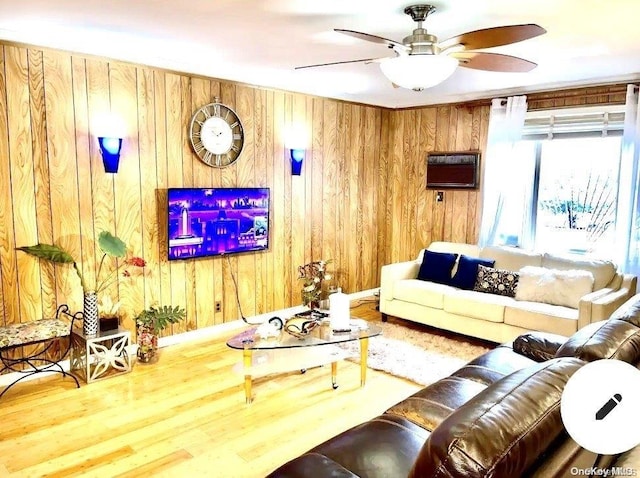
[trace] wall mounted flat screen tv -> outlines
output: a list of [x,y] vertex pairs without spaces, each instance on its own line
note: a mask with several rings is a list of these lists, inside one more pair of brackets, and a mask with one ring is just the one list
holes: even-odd
[[479,167],[479,152],[448,152],[444,153],[429,153],[427,159],[427,189],[456,188],[467,188],[472,189],[478,187]]
[[269,243],[269,222],[270,190],[266,188],[173,188],[168,190],[168,259],[173,260],[266,250]]

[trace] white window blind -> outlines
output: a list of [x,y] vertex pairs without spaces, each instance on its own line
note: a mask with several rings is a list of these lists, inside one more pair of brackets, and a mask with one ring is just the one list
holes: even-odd
[[527,112],[523,132],[523,139],[538,140],[565,137],[610,136],[621,135],[624,127],[624,105],[616,105],[612,106],[603,106],[568,108],[549,110],[543,110]]

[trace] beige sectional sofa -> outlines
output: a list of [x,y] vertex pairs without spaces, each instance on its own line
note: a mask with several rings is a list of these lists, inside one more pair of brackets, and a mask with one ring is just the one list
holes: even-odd
[[580,255],[562,256],[521,250],[516,248],[487,246],[483,248],[475,245],[446,242],[434,242],[427,249],[431,251],[461,254],[472,257],[495,260],[495,268],[519,272],[523,267],[533,266],[562,271],[589,271],[594,277],[592,292],[580,297],[576,307],[524,300],[469,290],[463,290],[452,286],[417,279],[424,252],[420,251],[416,260],[386,265],[381,268],[380,307],[383,317],[389,315],[443,329],[497,342],[507,342],[526,332],[535,330],[568,336],[590,323],[608,318],[613,311],[635,294],[637,277],[619,273],[611,262],[592,259]]

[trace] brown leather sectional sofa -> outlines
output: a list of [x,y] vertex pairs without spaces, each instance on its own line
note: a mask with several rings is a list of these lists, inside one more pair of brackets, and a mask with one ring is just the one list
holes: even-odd
[[573,373],[589,361],[601,359],[619,359],[638,366],[640,362],[640,295],[636,295],[614,312],[610,319],[590,324],[569,337],[533,332],[518,337],[512,344],[502,345],[478,357],[448,377],[428,386],[392,407],[380,416],[344,432],[278,468],[268,477],[344,477],[381,478],[420,477],[528,477],[551,478],[575,476],[571,468],[609,467],[616,457],[597,455],[578,446],[566,433],[560,415],[560,399],[564,386]]

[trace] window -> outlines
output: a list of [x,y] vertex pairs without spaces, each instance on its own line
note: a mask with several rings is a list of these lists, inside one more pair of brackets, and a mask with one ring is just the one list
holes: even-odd
[[497,237],[499,244],[518,246],[531,243],[538,251],[588,253],[603,257],[610,257],[614,247],[615,222],[623,113],[603,111],[601,106],[599,111],[585,110],[566,110],[561,118],[548,112],[529,113],[525,124],[523,139],[515,146],[514,154],[528,172],[531,191],[517,194],[509,194],[500,218]]

